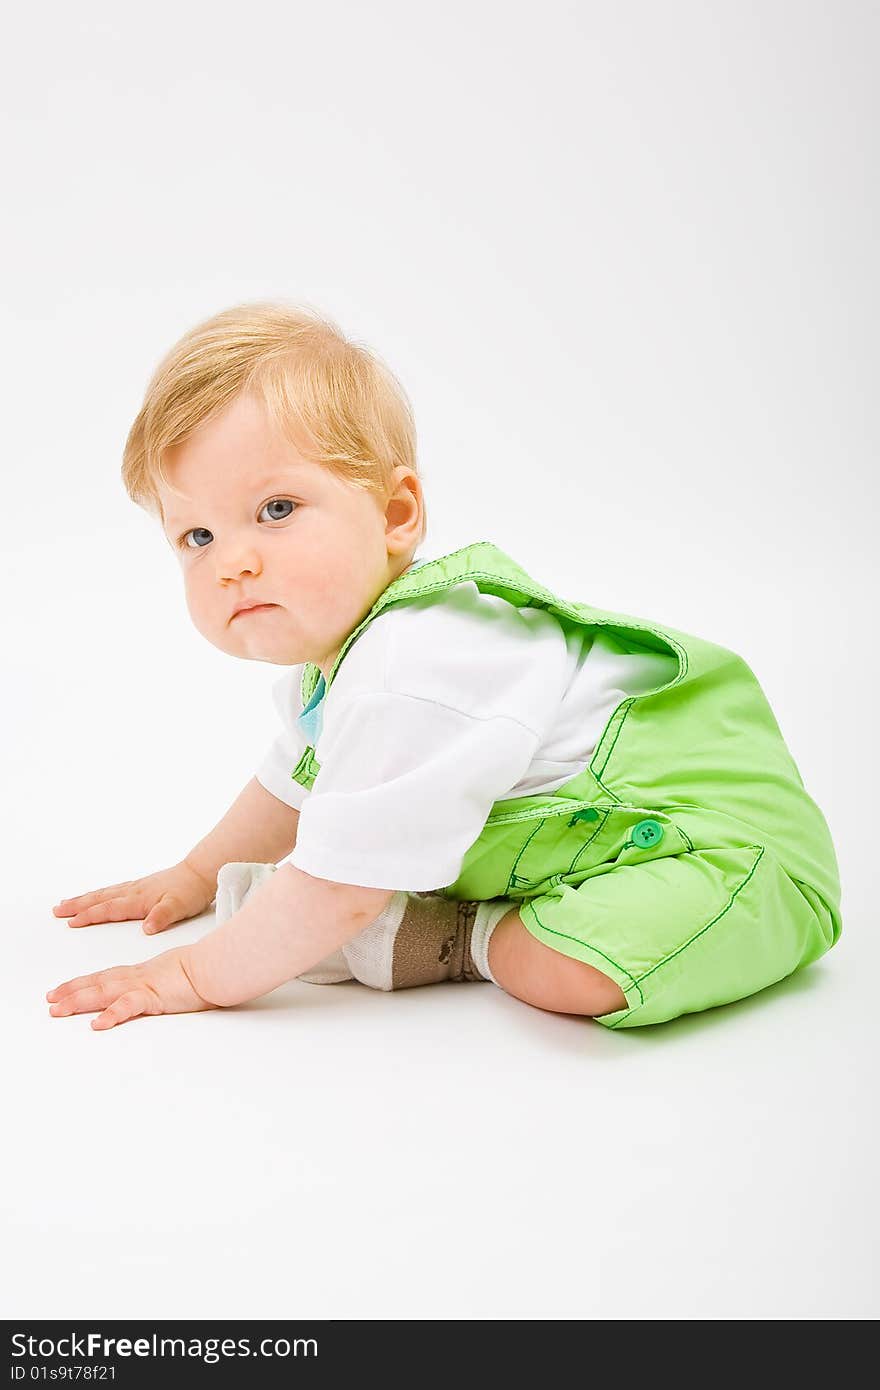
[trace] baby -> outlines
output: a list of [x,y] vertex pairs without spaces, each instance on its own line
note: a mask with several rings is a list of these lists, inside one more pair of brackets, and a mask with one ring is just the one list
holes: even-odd
[[103,1030],[143,1014],[188,1012],[242,1004],[293,978],[326,984],[349,980],[386,990],[444,981],[490,981],[531,1006],[591,1018],[610,1028],[651,1024],[749,996],[824,954],[841,935],[839,871],[827,823],[805,787],[760,685],[743,658],[702,638],[556,596],[488,541],[432,558],[417,554],[427,531],[412,412],[403,389],[381,360],[316,312],[273,302],[234,307],[197,326],[159,363],[126,443],[122,476],[130,497],[158,519],[181,564],[189,612],[199,633],[229,655],[290,668],[274,688],[281,727],[256,774],[217,826],[172,868],[64,900],[53,909],[72,926],[139,918],[150,935],[217,905],[214,931],[144,962],[70,979],[47,993],[52,1016],[96,1012],[91,1027]]

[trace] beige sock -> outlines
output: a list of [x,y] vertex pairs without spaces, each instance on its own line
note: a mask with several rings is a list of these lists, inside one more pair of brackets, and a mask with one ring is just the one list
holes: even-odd
[[375,989],[395,990],[445,981],[468,982],[494,980],[488,965],[488,942],[495,925],[515,904],[502,899],[485,902],[447,899],[435,893],[401,892],[395,894],[378,918],[341,949],[355,979]]

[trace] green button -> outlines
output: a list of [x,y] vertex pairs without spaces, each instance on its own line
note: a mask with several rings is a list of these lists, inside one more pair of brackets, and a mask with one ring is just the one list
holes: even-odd
[[599,812],[593,808],[585,808],[574,813],[568,823],[569,828],[579,821],[585,821],[590,822],[599,819]]
[[640,847],[649,847],[659,843],[664,833],[663,826],[655,819],[646,819],[639,822],[632,830],[632,842]]

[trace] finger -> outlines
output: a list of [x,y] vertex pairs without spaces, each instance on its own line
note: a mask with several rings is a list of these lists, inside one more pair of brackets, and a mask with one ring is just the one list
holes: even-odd
[[50,1004],[50,1013],[56,1017],[68,1016],[74,1014],[99,1011],[107,1008],[108,1004],[118,996],[125,987],[121,985],[114,989],[100,982],[69,992],[61,999]]
[[109,894],[117,894],[122,890],[130,886],[133,881],[125,881],[77,896],[61,899],[52,909],[57,915],[68,916],[75,912],[80,911],[102,900]]
[[75,913],[68,921],[69,927],[80,927],[100,922],[136,920],[143,916],[143,904],[137,897],[126,896],[106,899],[83,911]]
[[125,973],[125,968],[120,967],[73,978],[48,991],[46,997],[52,1003],[54,995],[58,1000],[75,991],[94,984],[103,977],[119,980]]
[[95,1019],[91,1020],[91,1027],[96,1030],[107,1029],[138,1016],[154,1012],[150,995],[145,989],[132,989],[118,998]]
[[145,934],[156,934],[163,931],[181,919],[182,915],[180,903],[170,894],[164,894],[157,904],[152,907],[143,921],[142,929]]

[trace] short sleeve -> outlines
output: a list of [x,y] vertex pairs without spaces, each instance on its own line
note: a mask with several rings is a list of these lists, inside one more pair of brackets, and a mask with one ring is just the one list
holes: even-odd
[[296,847],[289,862],[313,876],[354,885],[396,890],[428,891],[447,886],[457,879],[465,855],[482,830],[494,802],[514,786],[530,764],[540,734],[507,716],[480,718],[436,702],[391,691],[358,692],[337,707],[322,734],[321,767],[300,815]]
[[296,721],[302,707],[300,692],[303,666],[296,666],[272,687],[272,698],[280,720],[280,730],[269,746],[255,774],[257,780],[273,795],[295,809],[300,809],[310,794],[307,788],[292,779],[292,773],[301,759],[307,745],[306,739]]

